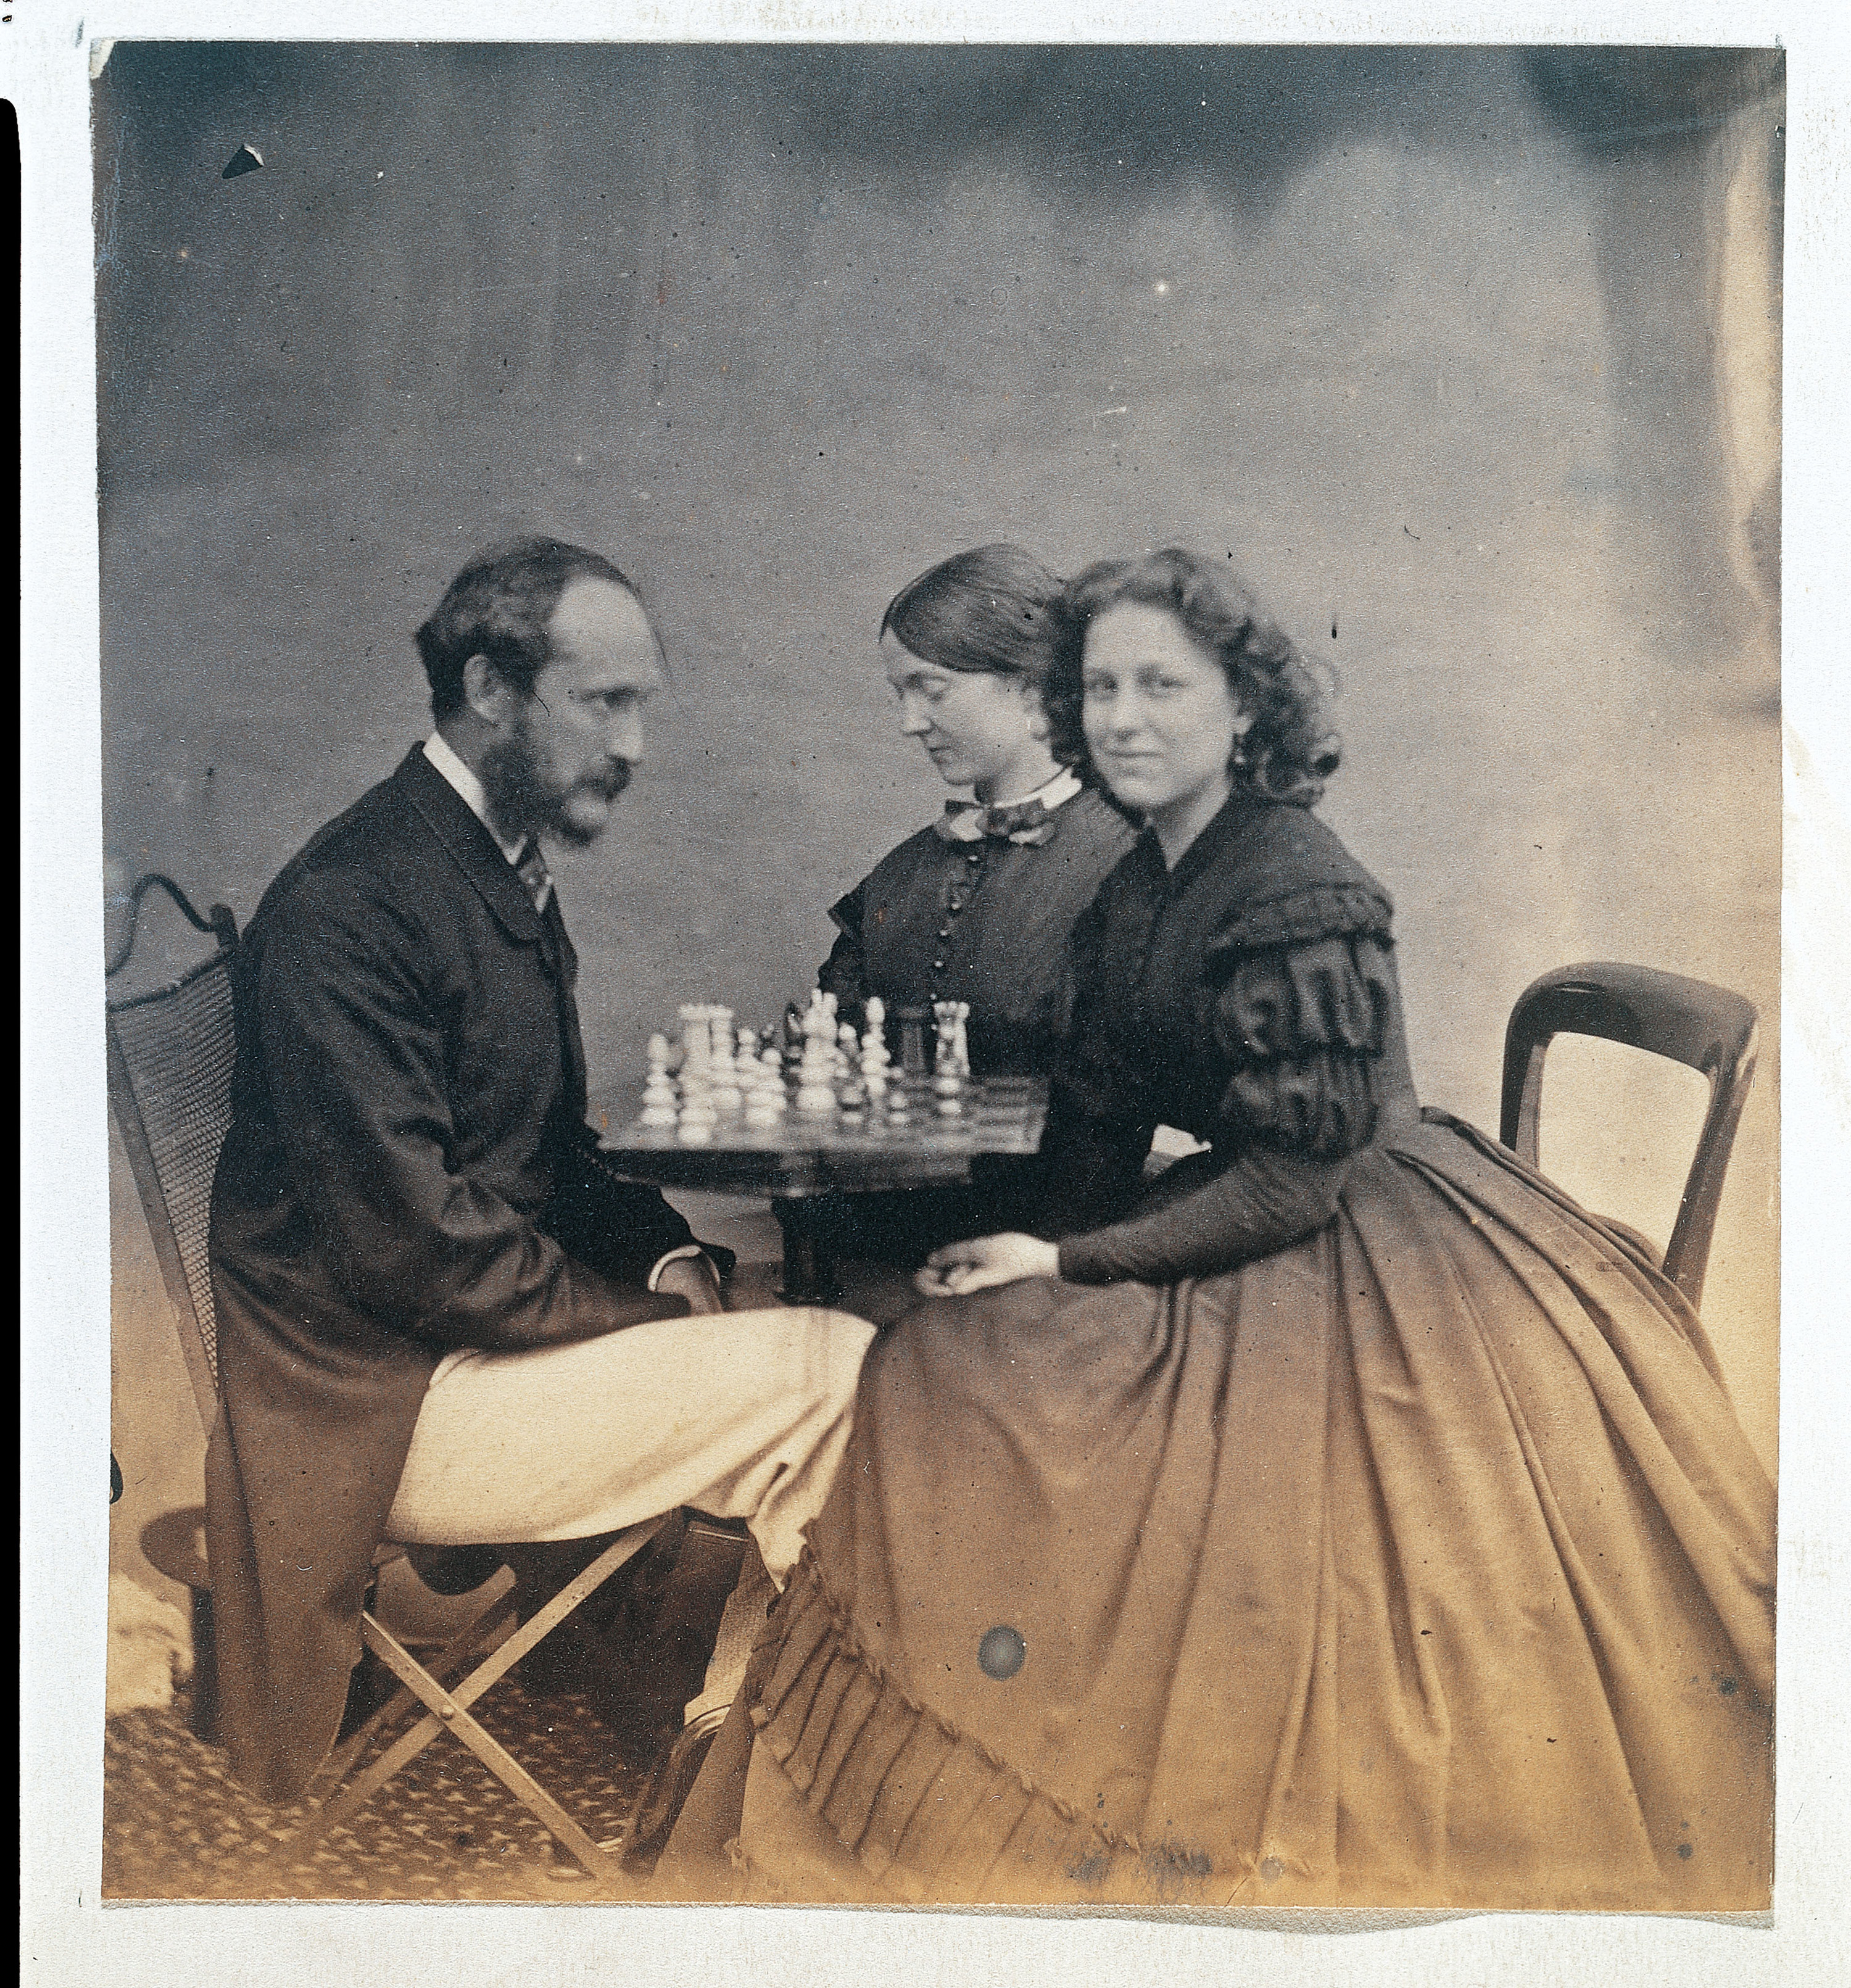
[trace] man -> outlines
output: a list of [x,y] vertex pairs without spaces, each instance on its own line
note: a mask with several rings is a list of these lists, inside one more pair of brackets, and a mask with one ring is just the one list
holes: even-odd
[[210,1232],[222,1407],[208,1456],[208,1520],[225,1736],[239,1777],[269,1800],[297,1794],[331,1746],[341,1719],[373,1554],[382,1539],[437,1545],[588,1538],[685,1504],[748,1521],[772,1576],[782,1578],[840,1457],[869,1326],[827,1310],[722,1314],[714,1262],[659,1193],[607,1178],[584,1122],[585,1065],[573,992],[576,962],[540,850],[543,837],[583,847],[600,836],[643,749],[642,712],[663,679],[657,640],[630,582],[598,555],[547,539],[524,539],[480,556],[458,576],[417,638],[431,687],[436,734],[293,858],[264,897],[238,952],[233,1119],[216,1177]]

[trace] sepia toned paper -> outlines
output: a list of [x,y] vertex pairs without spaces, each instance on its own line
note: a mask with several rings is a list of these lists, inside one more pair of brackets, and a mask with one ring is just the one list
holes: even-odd
[[[633,1111],[646,1036],[693,998],[771,1020],[829,949],[828,904],[941,803],[937,779],[893,728],[873,641],[887,599],[930,561],[971,543],[1018,539],[1064,572],[1101,554],[1174,542],[1223,549],[1339,686],[1345,762],[1323,812],[1393,893],[1415,1075],[1424,1099],[1494,1131],[1504,1020],[1528,981],[1572,959],[1630,958],[1739,989],[1761,1011],[1761,1068],[1732,1160],[1704,1314],[1746,1432],[1770,1472],[1778,1456],[1782,390],[1788,73],[1780,52],[1449,47],[978,47],[154,42],[125,34],[93,62],[102,840],[106,896],[151,869],[246,918],[282,862],[428,729],[410,632],[468,552],[515,529],[541,529],[607,550],[640,583],[670,663],[646,760],[608,837],[555,865],[578,948],[595,1117]],[[198,1496],[199,1432],[119,1154],[110,1174],[113,1445],[130,1487],[111,1523],[109,1568],[174,1600],[137,1551],[139,1525]],[[1667,1233],[1682,1175],[1669,1130],[1693,1123],[1690,1090],[1590,1053],[1552,1102],[1544,1165],[1589,1203]]]

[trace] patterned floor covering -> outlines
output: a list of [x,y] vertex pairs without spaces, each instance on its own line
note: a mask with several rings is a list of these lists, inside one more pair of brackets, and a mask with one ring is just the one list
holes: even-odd
[[[567,1861],[556,1860],[549,1835],[462,1745],[441,1735],[353,1821],[298,1854],[279,1848],[310,1811],[305,1804],[272,1807],[253,1800],[231,1777],[224,1752],[194,1737],[184,1695],[168,1709],[129,1712],[109,1722],[105,1732],[103,1895],[113,1899],[264,1898],[580,1901],[602,1895]],[[600,1844],[619,1837],[643,1773],[586,1697],[574,1694],[531,1695],[514,1679],[503,1679],[475,1709],[484,1723]]]

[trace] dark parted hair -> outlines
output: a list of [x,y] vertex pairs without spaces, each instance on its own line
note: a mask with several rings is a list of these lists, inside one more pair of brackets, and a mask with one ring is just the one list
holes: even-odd
[[989,674],[1026,680],[1039,692],[1045,684],[1049,663],[1049,617],[1063,584],[1028,552],[1012,544],[991,544],[962,553],[937,565],[904,589],[888,606],[880,627],[923,661],[953,671]]
[[1316,803],[1340,761],[1340,741],[1328,727],[1325,694],[1296,645],[1268,616],[1245,583],[1231,572],[1190,551],[1172,547],[1144,556],[1096,562],[1069,583],[1055,609],[1052,670],[1044,697],[1056,756],[1094,776],[1082,728],[1084,638],[1093,619],[1114,605],[1130,601],[1168,611],[1195,643],[1218,662],[1241,708],[1253,721],[1230,762],[1235,780],[1273,800],[1309,806]]
[[484,655],[502,678],[523,696],[531,695],[537,678],[552,656],[549,625],[563,591],[573,580],[589,577],[617,585],[640,602],[636,587],[613,563],[596,553],[548,537],[529,535],[505,541],[478,553],[453,580],[437,607],[414,637],[431,687],[432,715],[439,723],[457,712],[464,703],[464,669],[471,655]]

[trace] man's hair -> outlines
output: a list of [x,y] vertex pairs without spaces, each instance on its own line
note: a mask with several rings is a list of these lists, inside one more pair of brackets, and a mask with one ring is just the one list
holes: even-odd
[[613,563],[594,552],[545,536],[529,536],[502,543],[479,553],[458,573],[415,637],[431,687],[432,715],[440,723],[460,710],[464,701],[464,670],[471,655],[482,654],[503,681],[525,697],[532,695],[536,679],[552,656],[549,626],[563,590],[575,579],[593,578],[618,586],[640,602],[636,587]]

